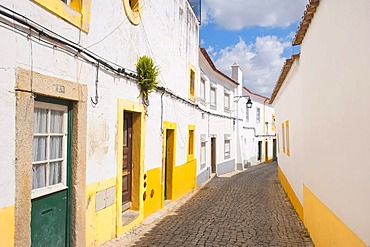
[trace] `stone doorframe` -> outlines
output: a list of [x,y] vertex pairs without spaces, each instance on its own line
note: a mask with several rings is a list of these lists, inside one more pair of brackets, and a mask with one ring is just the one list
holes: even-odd
[[73,246],[86,246],[85,236],[86,180],[86,155],[87,99],[87,86],[79,83],[68,81],[34,72],[21,68],[17,68],[15,93],[16,99],[16,111],[15,124],[16,128],[15,153],[15,175],[16,179],[15,220],[15,246],[31,246],[31,201],[32,179],[32,154],[33,132],[34,106],[35,96],[39,95],[67,100],[73,102],[72,151],[72,197],[71,218],[72,240]]

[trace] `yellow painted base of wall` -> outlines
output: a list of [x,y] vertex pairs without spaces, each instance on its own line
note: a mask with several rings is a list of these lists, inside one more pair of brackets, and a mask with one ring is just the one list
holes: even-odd
[[174,169],[173,186],[173,194],[172,200],[173,200],[183,195],[192,190],[196,187],[196,167],[197,161],[198,160],[194,159],[180,166],[176,166]]
[[278,174],[279,180],[282,186],[291,202],[297,213],[302,221],[304,221],[304,213],[302,205],[296,195],[293,189],[288,181],[286,177],[279,166],[278,167]]
[[320,247],[321,246],[327,247],[334,246],[352,247],[363,246],[367,245],[362,241],[327,207],[304,185],[303,191],[304,195],[304,222],[309,232],[312,239],[316,246]]
[[158,210],[162,208],[162,204],[163,198],[162,193],[163,187],[161,181],[161,171],[160,167],[155,169],[149,170],[146,172],[147,176],[146,180],[147,184],[146,191],[146,199],[144,202],[144,218],[148,216]]
[[5,247],[9,246],[14,246],[14,228],[15,224],[14,215],[14,206],[9,206],[0,209],[0,246],[4,246]]
[[[116,178],[112,178],[107,180],[101,181],[97,183],[91,184],[86,187],[87,198],[86,207],[87,205],[86,216],[86,246],[99,246],[105,242],[111,239],[116,237],[116,203],[95,213],[96,192],[115,186],[116,186]],[[114,201],[117,202],[117,200]]]

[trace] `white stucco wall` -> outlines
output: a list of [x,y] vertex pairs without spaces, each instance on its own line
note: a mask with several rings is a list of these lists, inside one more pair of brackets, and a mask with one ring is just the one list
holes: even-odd
[[[290,119],[291,145],[291,160],[295,159],[295,155],[301,156],[296,165],[303,169],[303,176],[304,184],[346,225],[368,246],[370,242],[370,217],[369,213],[370,205],[370,199],[369,195],[370,181],[368,177],[370,170],[366,155],[370,151],[369,144],[370,134],[367,128],[370,117],[370,100],[368,94],[370,87],[369,81],[370,51],[368,44],[370,33],[370,17],[367,11],[370,7],[370,2],[366,0],[350,1],[338,0],[321,1],[301,46],[301,50],[299,74],[300,86],[297,81],[288,81],[275,102],[277,114],[278,124],[285,119]],[[293,186],[297,186],[295,180],[299,180],[294,173],[291,162],[280,156],[279,162]],[[300,111],[301,121],[295,121]],[[294,141],[300,139],[301,146]],[[299,190],[295,189],[300,198]],[[296,91],[296,97],[291,91]]]
[[[15,74],[14,66],[15,62],[13,53],[15,44],[15,40],[13,36],[11,36],[11,31],[4,29],[0,29],[0,36],[1,37],[0,46],[1,61],[0,68],[0,96],[1,100],[0,115],[0,129],[2,130],[0,146],[2,157],[0,164],[1,169],[0,178],[0,190],[2,193],[0,203],[0,209],[7,206],[13,205],[15,201],[15,94],[14,90]],[[8,46],[1,45],[2,42],[10,44]]]
[[[206,167],[202,169],[198,166],[197,176],[198,175],[207,169],[211,169],[211,137],[216,137],[216,164],[218,165],[230,161],[236,162],[237,148],[236,121],[234,122],[232,118],[236,116],[234,97],[237,85],[221,75],[212,69],[202,53],[199,58],[199,64],[201,75],[205,82],[205,97],[204,101],[200,100],[198,102],[201,108],[212,113],[230,117],[228,118],[224,118],[212,115],[205,114],[205,120],[200,124],[200,128],[198,132],[199,148],[200,146],[200,135],[206,134],[208,140],[206,143]],[[225,158],[225,135],[230,135],[230,158]],[[216,107],[211,107],[210,90],[211,84],[216,90]],[[230,109],[225,111],[224,99],[225,88],[229,92],[230,102]],[[200,92],[197,98],[201,97]]]
[[[132,25],[126,16],[122,0],[92,1],[91,8],[90,28],[88,33],[82,32],[77,28],[33,2],[27,1],[4,0],[1,4],[25,16],[101,56],[108,60],[134,71],[138,56],[145,55],[151,56],[160,70],[160,85],[183,97],[188,98],[189,63],[194,66],[199,78],[198,63],[199,24],[186,0],[163,2],[143,0],[142,21],[138,26]],[[1,36],[0,45],[4,58],[0,63],[0,79],[7,82],[1,83],[1,92],[2,98],[7,106],[6,111],[1,110],[1,125],[7,130],[2,149],[6,156],[4,163],[4,179],[0,178],[0,189],[6,193],[1,201],[0,206],[14,203],[14,151],[15,132],[14,128],[15,108],[14,90],[15,82],[15,67],[21,67],[32,70],[51,76],[88,85],[87,154],[87,185],[116,176],[117,158],[117,99],[121,98],[140,103],[136,82],[114,76],[103,70],[99,70],[99,81],[98,86],[99,102],[95,107],[90,101],[90,97],[95,97],[96,67],[81,61],[57,48],[51,48],[30,40],[4,28],[0,28]],[[176,166],[186,163],[188,124],[198,124],[200,116],[194,108],[164,96],[163,120],[177,123],[177,151]],[[162,166],[161,106],[160,93],[152,93],[145,128],[146,135],[144,160],[146,170]],[[198,144],[196,144],[195,157],[199,158]]]
[[[305,149],[303,125],[306,124],[303,122],[304,112],[302,106],[304,98],[302,88],[303,90],[300,74],[300,62],[298,58],[293,64],[280,91],[273,104],[276,112],[276,130],[278,134],[279,150],[278,161],[279,165],[294,191],[302,206],[303,204],[303,194],[304,172],[303,165],[305,161]],[[284,123],[284,128],[287,129],[285,124],[288,119],[289,123],[289,128],[290,156],[283,152],[283,144],[282,123]]]

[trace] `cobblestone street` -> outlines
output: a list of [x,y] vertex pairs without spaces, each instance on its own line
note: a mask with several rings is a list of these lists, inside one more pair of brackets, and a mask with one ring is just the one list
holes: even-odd
[[200,189],[190,199],[180,199],[179,205],[175,203],[172,209],[168,211],[166,216],[154,218],[144,222],[119,238],[109,242],[103,246],[313,246],[306,230],[285,194],[278,181],[276,163],[260,165],[250,168],[246,171],[233,174],[227,176],[215,177]]

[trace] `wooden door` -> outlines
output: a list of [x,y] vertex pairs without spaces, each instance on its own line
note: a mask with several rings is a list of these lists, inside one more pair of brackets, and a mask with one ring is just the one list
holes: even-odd
[[268,161],[268,142],[266,139],[265,144],[265,161]]
[[276,161],[277,159],[277,140],[275,139],[273,139],[273,160]]
[[167,129],[166,132],[166,143],[165,156],[164,177],[164,200],[171,200],[172,198],[172,181],[173,177],[174,157],[174,144],[175,146],[174,139],[174,130],[172,129]]
[[132,113],[124,112],[124,120],[123,143],[123,150],[122,173],[122,211],[128,210],[131,206],[132,183]]
[[[70,215],[71,173],[71,136],[67,133],[72,133],[71,126],[71,108],[68,107],[68,102],[62,102],[67,105],[36,101],[34,111],[33,157],[32,166],[31,217],[31,247],[46,246],[60,247],[71,246],[70,229],[69,219]],[[53,102],[51,99],[47,101]]]
[[212,137],[211,140],[211,171],[212,173],[216,173],[216,138]]

